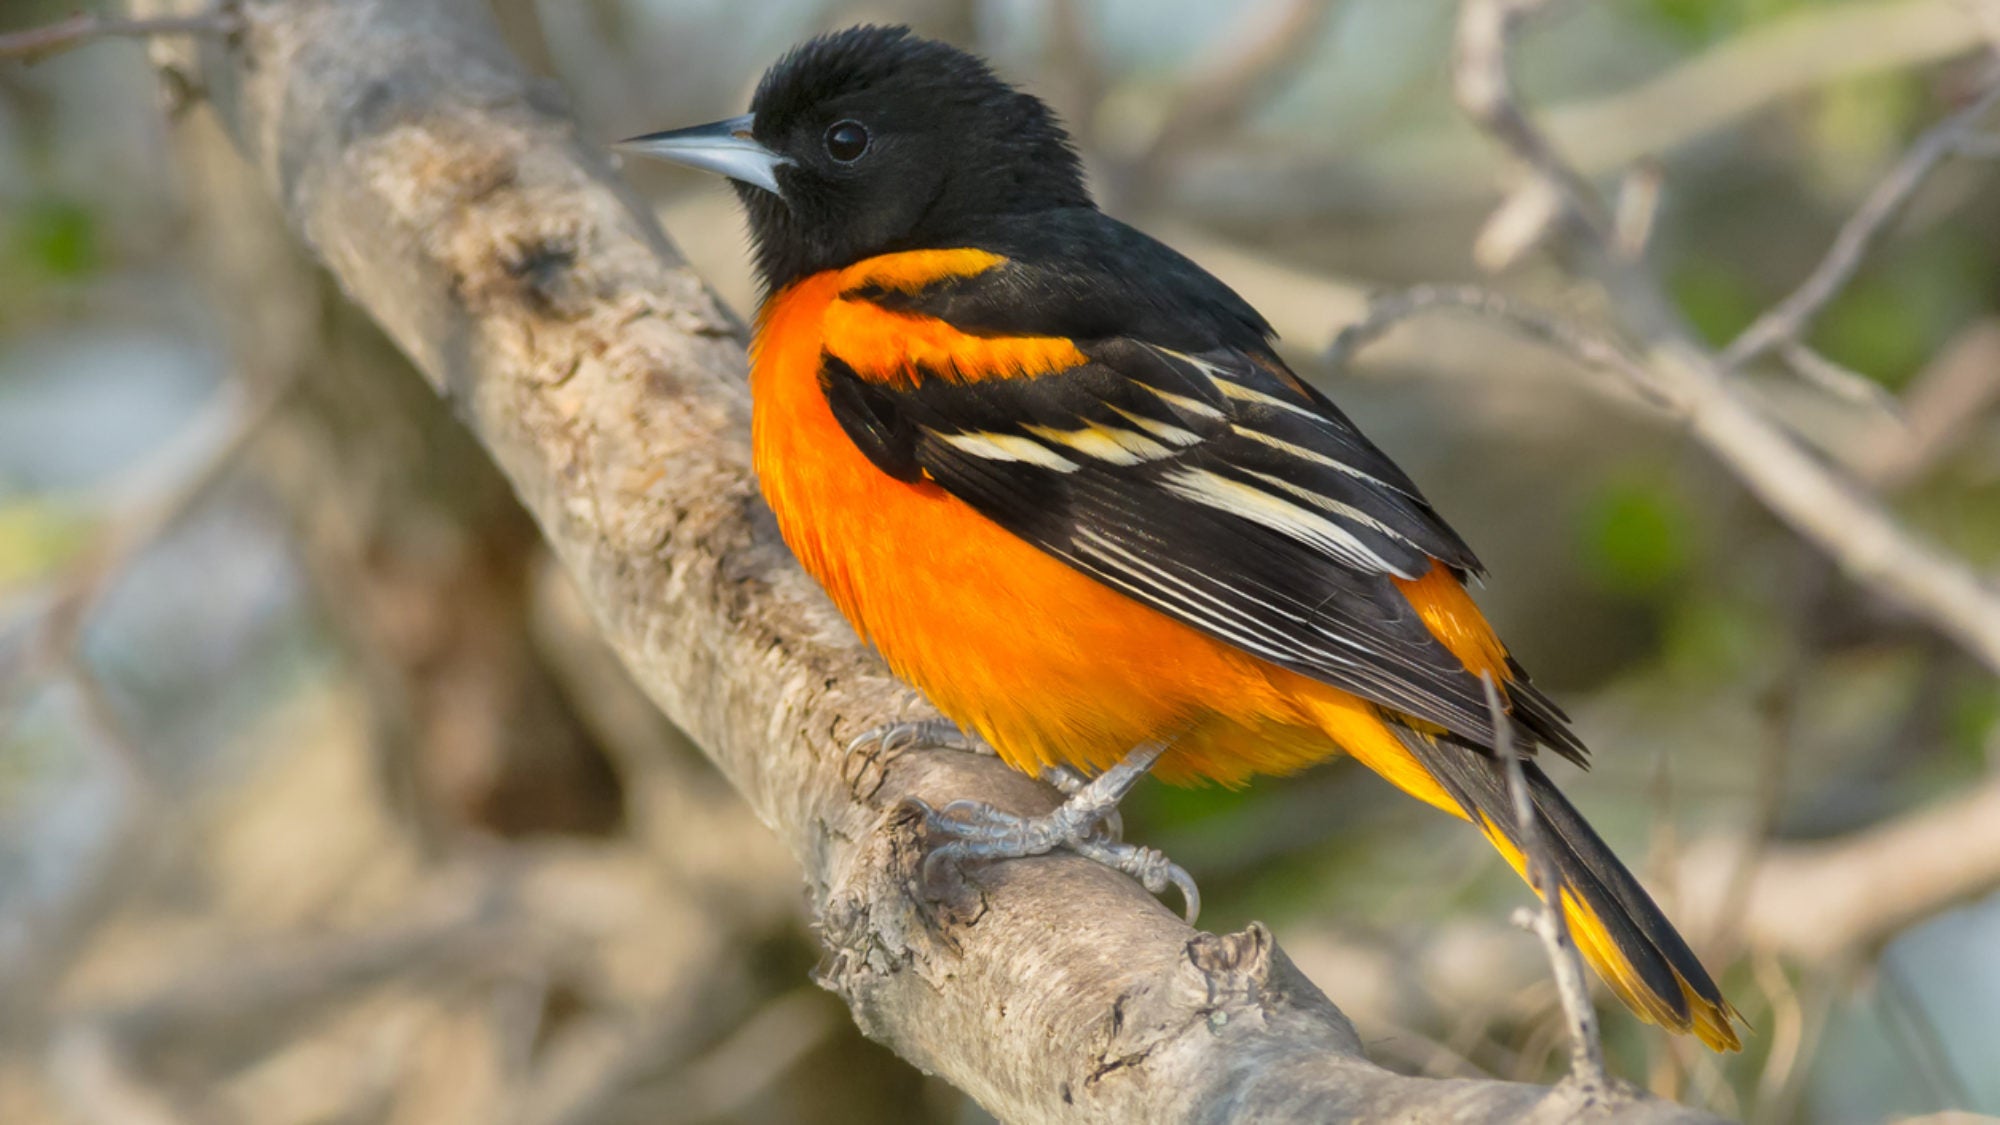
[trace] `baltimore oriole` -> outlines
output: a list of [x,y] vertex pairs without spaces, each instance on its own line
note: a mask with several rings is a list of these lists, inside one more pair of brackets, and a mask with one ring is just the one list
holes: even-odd
[[[1136,871],[1160,872],[1098,827],[1148,765],[1166,781],[1240,783],[1254,774],[1290,772],[1345,751],[1414,797],[1474,822],[1519,872],[1524,868],[1483,678],[1497,685],[1522,739],[1583,765],[1586,750],[1494,633],[1463,587],[1482,566],[1409,478],[1327,399],[1279,360],[1268,323],[1233,291],[1180,254],[1096,209],[1068,136],[1041,101],[1002,82],[976,57],[897,28],[856,27],[797,46],[762,78],[748,116],[627,141],[633,150],[729,175],[747,211],[763,298],[753,347],[754,455],[762,490],[796,556],[898,675],[1018,769],[1073,766],[1100,776],[1052,817],[1022,821],[983,807],[937,821],[961,856],[1004,858],[1069,846]],[[1533,803],[1560,875],[1565,913],[1587,959],[1638,1015],[1722,1049],[1737,1049],[1736,1013],[1662,912],[1539,768],[1526,762]]]

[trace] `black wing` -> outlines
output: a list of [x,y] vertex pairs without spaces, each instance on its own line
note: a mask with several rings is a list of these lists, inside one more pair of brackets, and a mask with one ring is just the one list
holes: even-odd
[[[1089,362],[1037,377],[967,379],[939,371],[910,385],[872,383],[829,354],[821,378],[837,419],[874,463],[902,480],[927,477],[1010,531],[1114,588],[1244,651],[1438,726],[1479,747],[1494,738],[1481,682],[1431,633],[1392,579],[1417,579],[1441,562],[1462,576],[1481,569],[1472,552],[1436,513],[1411,481],[1332,404],[1288,372],[1265,344],[1262,321],[1220,283],[1158,244],[1147,271],[1118,260],[1115,273],[1144,279],[1125,291],[1132,313],[1119,318],[1101,240],[1069,239],[1060,254],[1016,256],[985,274],[916,292],[854,292],[847,297],[949,321],[962,331],[986,335],[1070,335]],[[1534,738],[1576,758],[1582,752],[1557,710],[1523,679],[1512,692],[1516,715]],[[1148,337],[1083,335],[1091,327],[1122,321],[1148,328]]]

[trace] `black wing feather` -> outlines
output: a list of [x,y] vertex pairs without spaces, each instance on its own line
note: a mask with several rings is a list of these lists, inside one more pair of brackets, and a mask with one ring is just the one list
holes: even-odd
[[[1481,570],[1477,559],[1404,474],[1329,401],[1288,373],[1267,344],[1268,327],[1232,292],[1184,258],[1099,215],[1098,234],[1029,246],[1054,228],[997,230],[984,246],[1010,255],[1001,267],[916,291],[856,290],[845,297],[943,319],[965,332],[990,335],[1064,335],[1076,341],[1089,362],[1032,378],[964,379],[945,372],[894,387],[871,383],[830,355],[822,375],[830,405],[859,448],[892,476],[926,476],[1005,528],[1082,571],[1198,629],[1277,664],[1446,729],[1458,741],[1489,748],[1494,738],[1481,684],[1430,632],[1392,579],[1420,577],[1439,561],[1462,575]],[[1522,678],[1511,690],[1520,727],[1536,740],[1580,761],[1583,752],[1560,713]]]

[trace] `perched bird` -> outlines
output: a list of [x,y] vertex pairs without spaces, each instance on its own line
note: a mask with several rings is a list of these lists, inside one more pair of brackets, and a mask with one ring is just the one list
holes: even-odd
[[[998,859],[1068,847],[1159,882],[1175,870],[1103,829],[1117,801],[1148,768],[1166,781],[1240,783],[1257,773],[1286,773],[1345,752],[1418,799],[1474,822],[1519,872],[1525,867],[1486,691],[1493,684],[1523,742],[1582,764],[1586,749],[1498,638],[1463,586],[1482,566],[1405,473],[1274,352],[1271,326],[1234,291],[1177,252],[1096,209],[1068,135],[1041,101],[1006,84],[976,57],[893,26],[836,31],[793,49],[762,78],[747,116],[633,139],[625,148],[730,176],[746,210],[763,294],[753,347],[754,457],[762,489],[793,552],[892,668],[959,726],[1024,771],[1067,765],[1098,776],[1049,817],[1020,819],[983,805],[945,810],[931,819],[960,859]],[[1660,909],[1533,761],[1524,763],[1535,815],[1559,873],[1564,911],[1586,958],[1639,1016],[1723,1049],[1737,1049],[1736,1013]]]

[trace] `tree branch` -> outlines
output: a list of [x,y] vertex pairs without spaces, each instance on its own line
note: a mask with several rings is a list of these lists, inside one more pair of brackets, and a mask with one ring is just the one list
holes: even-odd
[[[1290,964],[1261,925],[1228,937],[1194,933],[1128,879],[1072,856],[991,865],[947,902],[912,897],[919,828],[902,803],[975,797],[1021,812],[1050,808],[1053,792],[980,756],[939,751],[851,761],[839,749],[854,733],[911,711],[913,699],[862,646],[784,550],[751,482],[741,332],[573,129],[508,58],[478,0],[272,0],[249,10],[245,34],[228,43],[155,44],[156,55],[202,76],[225,125],[312,251],[400,345],[488,447],[575,577],[604,632],[653,699],[692,735],[800,860],[829,956],[821,979],[846,999],[863,1029],[1011,1121],[1261,1119],[1476,1121],[1550,1119],[1566,1109],[1539,1086],[1403,1078],[1367,1063],[1348,1021]],[[1644,1101],[1617,1110],[1620,1121],[1708,1121],[1679,1107]]]
[[1602,199],[1576,168],[1570,165],[1519,103],[1509,71],[1509,41],[1515,25],[1542,0],[1464,0],[1458,31],[1453,85],[1462,109],[1534,176],[1556,189],[1563,207],[1556,222],[1576,234],[1575,243],[1629,333],[1641,343],[1649,386],[1768,508],[1838,563],[1850,578],[1906,608],[1995,670],[2000,670],[2000,595],[1961,561],[1914,537],[1876,502],[1813,456],[1782,426],[1742,396],[1714,355],[1691,338],[1656,279],[1618,253]]
[[2000,780],[1834,840],[1766,847],[1741,877],[1742,891],[1731,891],[1741,856],[1755,841],[1721,838],[1698,843],[1680,860],[1678,877],[1692,927],[1714,933],[1725,909],[1734,912],[1725,925],[1749,948],[1823,964],[1850,963],[1871,953],[1912,924],[2000,887]]
[[1924,132],[1841,227],[1824,258],[1794,292],[1760,316],[1722,350],[1716,361],[1724,368],[1738,368],[1775,348],[1800,344],[1815,318],[1851,281],[1873,243],[1894,220],[1932,171],[1947,157],[1962,151],[1967,143],[1982,139],[1979,129],[1988,113],[2000,102],[2000,69],[1987,75],[1981,93],[1968,104]]
[[207,14],[147,19],[124,19],[81,13],[43,27],[0,35],[0,59],[17,59],[29,63],[99,40],[109,38],[147,39],[168,35],[223,36],[234,34],[242,28],[241,20],[232,12],[215,12]]

